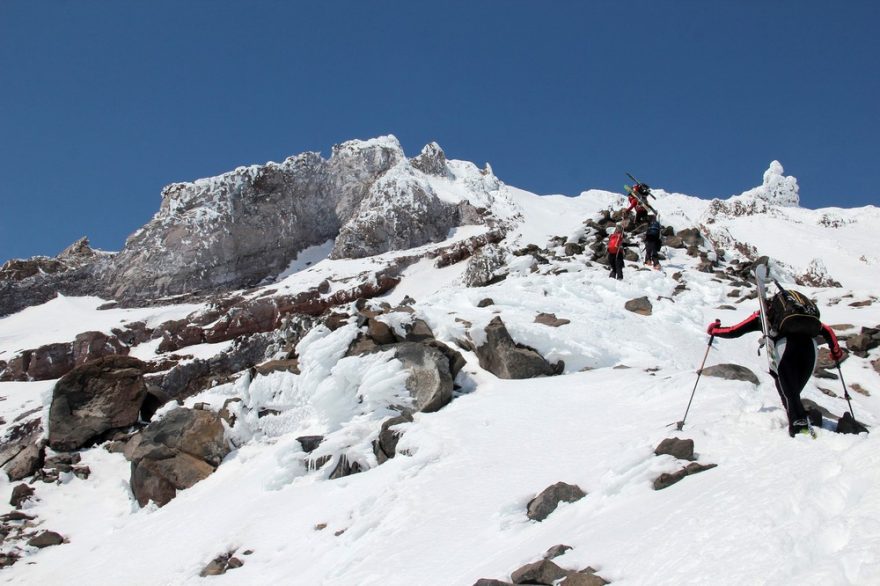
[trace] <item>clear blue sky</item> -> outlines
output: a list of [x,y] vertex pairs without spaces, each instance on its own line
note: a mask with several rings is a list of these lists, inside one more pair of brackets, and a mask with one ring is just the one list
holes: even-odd
[[327,156],[333,143],[394,133],[411,157],[428,141],[437,140],[450,157],[492,164],[496,174],[509,184],[540,193],[576,194],[589,187],[621,191],[627,170],[653,186],[703,197],[727,197],[758,185],[769,162],[777,158],[800,182],[802,205],[808,207],[877,205],[880,194],[880,1],[743,0],[469,1],[315,1],[128,0],[78,1],[0,0],[0,259],[55,253],[85,234],[96,247],[114,251],[159,208],[161,187],[315,149]]

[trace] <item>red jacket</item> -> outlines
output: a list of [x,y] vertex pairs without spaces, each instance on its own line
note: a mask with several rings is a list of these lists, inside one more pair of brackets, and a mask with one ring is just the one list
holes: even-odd
[[628,198],[630,204],[626,211],[629,212],[635,208],[636,212],[641,212],[646,211],[644,207],[634,195],[630,194]]
[[[709,334],[722,338],[737,338],[747,333],[758,331],[762,331],[760,311],[756,311],[737,325],[726,327],[717,326],[711,329]],[[834,354],[839,352],[839,346],[838,341],[834,332],[828,325],[822,323],[822,329],[820,333]],[[774,337],[774,342],[778,340],[780,336]]]

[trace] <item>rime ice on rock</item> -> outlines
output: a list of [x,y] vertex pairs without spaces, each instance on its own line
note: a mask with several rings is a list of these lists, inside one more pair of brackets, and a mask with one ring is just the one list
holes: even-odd
[[771,204],[786,207],[799,207],[799,189],[796,178],[792,176],[784,176],[783,166],[775,159],[764,173],[762,185],[743,194],[750,195],[764,200]]

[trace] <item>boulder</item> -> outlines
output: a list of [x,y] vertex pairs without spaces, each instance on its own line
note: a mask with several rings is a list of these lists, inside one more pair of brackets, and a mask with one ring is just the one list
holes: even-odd
[[569,571],[562,568],[550,560],[542,560],[528,564],[514,571],[511,575],[511,579],[514,584],[533,584],[552,585],[569,574]]
[[396,357],[410,373],[405,383],[407,388],[414,400],[414,411],[432,412],[437,411],[452,400],[453,380],[452,370],[449,359],[442,351],[433,346],[411,342],[405,342],[385,347],[381,349],[393,348]]
[[513,583],[501,580],[481,578],[474,583],[473,586],[513,586]]
[[170,412],[162,419],[151,424],[131,440],[126,448],[126,457],[132,462],[131,484],[132,492],[142,507],[151,500],[162,506],[176,496],[176,491],[188,488],[211,474],[230,451],[224,436],[224,429],[219,416],[211,411],[179,408]]
[[481,367],[502,379],[521,379],[558,374],[557,369],[535,350],[526,346],[514,342],[500,317],[495,317],[485,329],[486,339],[484,343],[475,349]]
[[569,242],[564,245],[564,252],[566,256],[572,256],[581,254],[584,252],[584,248],[581,244],[574,242]]
[[654,455],[670,455],[678,459],[694,461],[694,443],[692,439],[666,438],[655,448]]
[[383,463],[396,455],[396,448],[402,432],[390,429],[390,428],[400,424],[412,421],[412,416],[405,414],[385,420],[382,425],[379,434],[373,445],[373,450],[379,464]]
[[577,486],[562,482],[558,482],[544,490],[528,503],[527,510],[527,515],[529,519],[537,521],[542,521],[554,511],[558,506],[560,502],[574,502],[586,496],[586,493]]
[[506,251],[496,244],[490,244],[482,248],[475,254],[469,258],[464,272],[461,279],[463,284],[467,287],[483,287],[499,281],[505,277]]
[[624,306],[626,310],[642,315],[648,316],[652,315],[652,305],[646,296],[643,297],[632,299],[626,302]]
[[584,571],[586,572],[571,572],[558,584],[561,586],[603,586],[609,582],[594,573]]
[[676,236],[681,239],[681,240],[686,247],[699,246],[704,242],[703,238],[698,229],[694,228],[688,228],[678,232]]
[[49,414],[49,431],[48,444],[54,449],[60,451],[73,451],[93,441],[109,430],[128,427],[136,422],[146,394],[146,387],[143,376],[146,365],[141,361],[132,357],[112,355],[76,367],[55,384]]
[[72,352],[75,365],[78,366],[102,357],[112,355],[127,355],[129,350],[115,335],[109,335],[95,331],[91,331],[77,335],[72,345]]
[[316,449],[324,440],[324,436],[320,435],[312,435],[308,436],[302,436],[295,438],[300,444],[304,452],[310,453]]
[[843,416],[839,418],[836,428],[836,433],[851,434],[856,434],[865,433],[868,431],[866,427],[854,419],[849,412],[845,412]]
[[46,547],[58,545],[64,543],[64,538],[58,533],[51,531],[43,531],[28,541],[28,545],[42,549]]
[[7,474],[10,481],[17,481],[33,475],[42,467],[45,453],[43,446],[39,444],[29,444],[4,466],[4,470]]
[[702,374],[706,376],[722,378],[728,380],[738,380],[751,382],[756,385],[760,382],[757,376],[749,369],[740,365],[726,363],[711,366],[703,369]]
[[348,476],[362,472],[364,469],[359,462],[349,459],[347,455],[342,455],[338,460],[337,464],[333,471],[330,474],[328,478],[332,480]]
[[71,343],[54,343],[42,346],[28,353],[28,364],[26,370],[27,377],[17,380],[50,380],[62,377],[76,366]]
[[26,484],[19,484],[13,488],[9,504],[16,508],[20,508],[24,502],[34,495],[35,490]]

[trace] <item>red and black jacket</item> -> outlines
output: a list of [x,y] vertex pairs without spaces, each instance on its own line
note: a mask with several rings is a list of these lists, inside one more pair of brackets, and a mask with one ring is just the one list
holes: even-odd
[[[762,331],[760,311],[756,311],[738,324],[728,327],[717,327],[712,330],[713,335],[722,338],[737,338],[747,333]],[[839,349],[838,341],[834,332],[828,325],[822,323],[822,328],[820,333],[829,347],[833,350]],[[774,342],[778,341],[780,336],[772,337]]]

